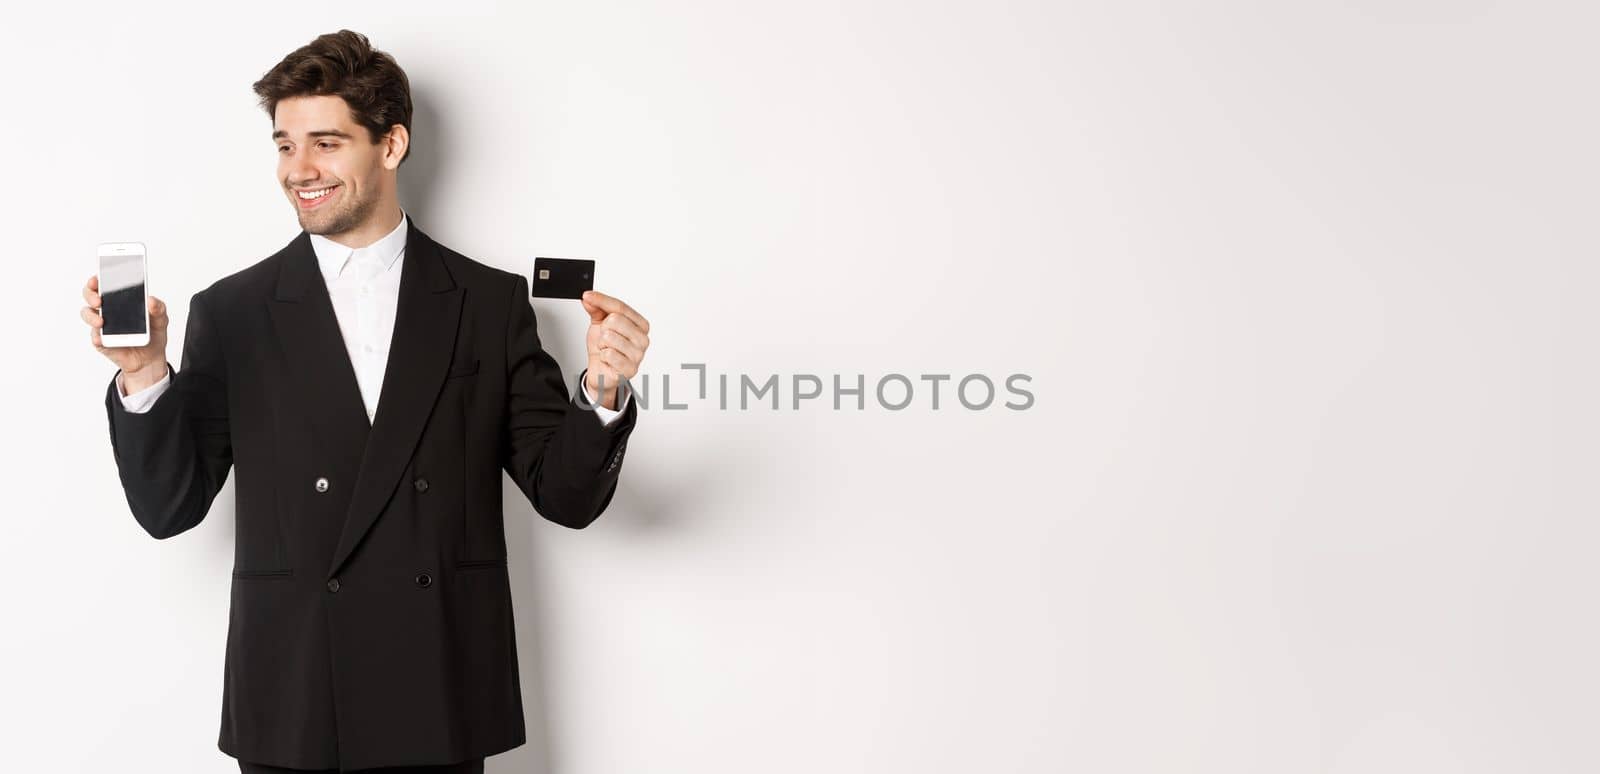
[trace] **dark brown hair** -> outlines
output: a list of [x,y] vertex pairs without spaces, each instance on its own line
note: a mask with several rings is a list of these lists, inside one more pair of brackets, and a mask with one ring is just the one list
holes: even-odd
[[[252,86],[261,106],[273,119],[278,101],[294,97],[331,95],[341,97],[351,108],[353,120],[367,129],[374,145],[395,123],[411,129],[412,103],[407,75],[392,56],[371,46],[366,36],[346,29],[321,35],[310,43],[290,53]],[[401,163],[410,155],[409,142]]]

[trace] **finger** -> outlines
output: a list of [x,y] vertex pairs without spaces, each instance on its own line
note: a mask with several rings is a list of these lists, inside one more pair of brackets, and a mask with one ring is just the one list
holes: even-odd
[[637,363],[620,350],[613,348],[606,348],[599,353],[602,362],[614,369],[623,378],[632,378],[637,372]]
[[83,306],[80,311],[80,315],[83,320],[93,328],[98,329],[103,326],[103,320],[102,316],[89,306]]
[[86,303],[90,306],[96,308],[100,307],[100,298],[97,289],[97,276],[91,276],[90,281],[83,287],[83,297]]
[[605,362],[618,372],[622,379],[630,379],[639,372],[637,361],[622,351],[613,349],[608,351]]
[[643,347],[627,339],[617,335],[616,331],[608,329],[602,331],[600,339],[600,350],[617,349],[636,361],[643,355]]
[[601,337],[603,341],[616,340],[626,340],[641,348],[648,347],[648,337],[637,325],[632,319],[624,315],[612,313],[601,323],[602,331]]
[[[600,292],[591,290],[584,293],[585,305],[586,310],[591,304],[606,312],[620,313],[630,317],[641,330],[648,333],[649,329],[648,321],[630,306],[618,299]],[[591,312],[591,319],[595,314]]]

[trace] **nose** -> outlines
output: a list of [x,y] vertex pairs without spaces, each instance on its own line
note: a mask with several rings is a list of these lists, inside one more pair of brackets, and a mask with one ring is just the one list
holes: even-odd
[[307,187],[317,182],[320,177],[320,173],[312,162],[310,155],[300,149],[294,149],[284,160],[285,179],[291,187]]

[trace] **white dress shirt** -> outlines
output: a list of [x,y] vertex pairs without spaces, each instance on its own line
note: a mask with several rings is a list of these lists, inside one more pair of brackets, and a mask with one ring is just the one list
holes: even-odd
[[[369,422],[375,418],[394,329],[402,264],[408,230],[404,211],[398,227],[367,247],[351,248],[317,234],[309,235],[359,387]],[[167,374],[155,384],[131,395],[127,395],[120,370],[115,381],[125,409],[131,413],[146,413],[171,384],[170,363]],[[582,403],[592,409],[604,426],[610,425],[626,408],[631,395],[630,386],[624,381],[618,389],[621,399],[618,409],[608,409],[598,403],[580,376]]]

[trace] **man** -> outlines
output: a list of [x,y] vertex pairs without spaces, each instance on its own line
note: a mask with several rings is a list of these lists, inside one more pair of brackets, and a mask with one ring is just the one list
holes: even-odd
[[540,345],[526,279],[461,256],[423,233],[398,204],[397,170],[408,154],[411,102],[407,77],[394,60],[358,34],[342,29],[294,51],[253,86],[272,121],[278,176],[303,231],[277,253],[192,295],[179,370],[166,363],[166,306],[150,297],[151,342],[139,348],[104,348],[96,277],[86,283],[82,313],[95,348],[119,367],[105,396],[113,451],[132,514],[153,537],[165,539],[198,525],[232,469],[236,469],[236,540],[219,745],[246,772],[386,770],[482,773],[484,757],[525,743],[500,490],[501,469],[509,474],[545,519],[582,529],[603,513],[615,492],[625,444],[638,415],[627,388],[648,347],[649,322],[621,300],[596,292],[586,294],[588,362],[570,401],[558,363]]

